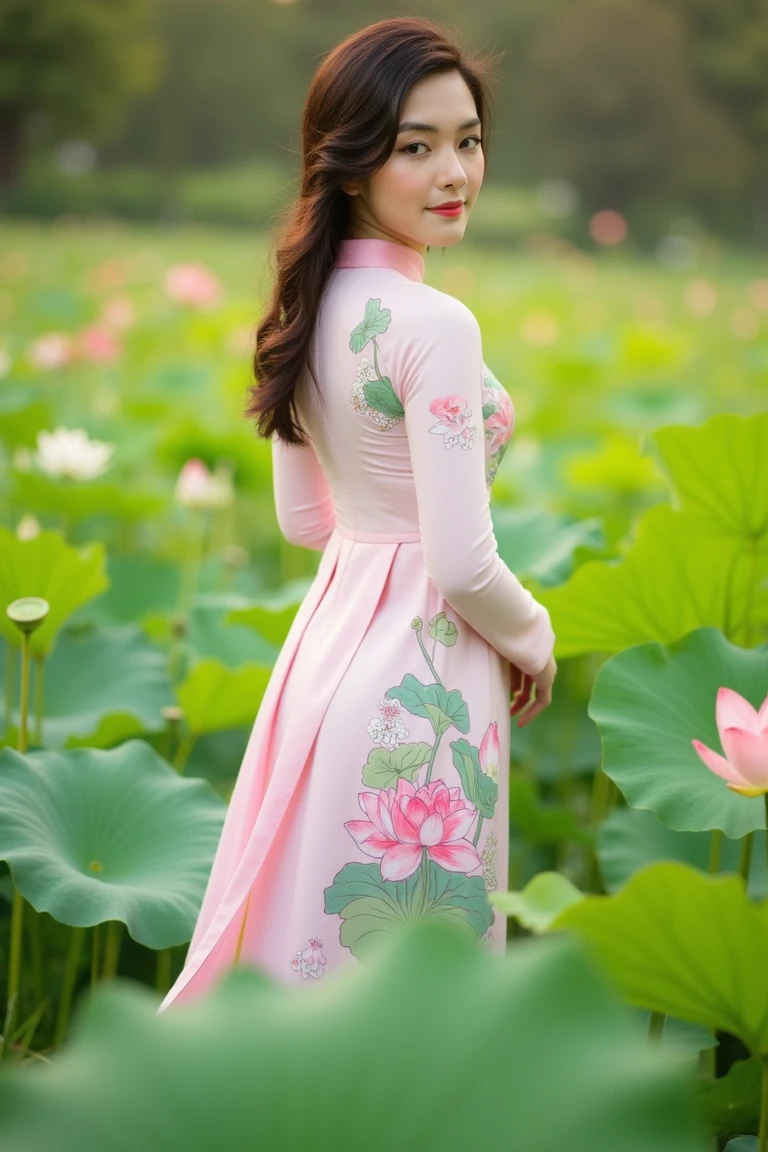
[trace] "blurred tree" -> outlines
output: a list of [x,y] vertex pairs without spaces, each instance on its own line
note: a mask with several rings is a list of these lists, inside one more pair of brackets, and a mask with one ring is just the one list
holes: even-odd
[[742,147],[721,110],[700,92],[688,62],[688,38],[685,24],[675,13],[647,0],[580,0],[577,4],[548,0],[548,19],[532,21],[530,4],[520,6],[529,47],[517,83],[524,96],[524,123],[531,174],[569,178],[580,188],[587,210],[608,206],[627,213],[637,195],[694,192],[704,187],[732,193],[743,179],[745,159]]
[[[694,65],[700,88],[712,98],[728,117],[734,134],[743,141],[748,153],[748,179],[753,200],[755,237],[763,246],[768,247],[768,0],[659,0],[670,10],[675,12],[687,24],[694,54]],[[727,157],[717,156],[717,163],[727,163]]]
[[34,118],[43,120],[52,139],[73,134],[85,134],[94,139],[111,132],[129,97],[150,89],[157,79],[161,57],[159,44],[144,33],[149,0],[2,0],[0,7],[0,187],[10,187],[18,183],[24,156],[25,131]]

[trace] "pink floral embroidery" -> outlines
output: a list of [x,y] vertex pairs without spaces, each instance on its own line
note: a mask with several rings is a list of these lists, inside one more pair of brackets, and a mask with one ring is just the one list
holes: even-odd
[[483,404],[496,404],[496,409],[484,422],[486,429],[492,434],[486,445],[486,453],[491,455],[498,451],[500,447],[508,442],[512,435],[514,426],[514,413],[510,399],[505,390],[483,386]]
[[318,938],[310,938],[308,947],[302,950],[297,950],[289,963],[294,972],[300,972],[303,979],[314,978],[320,978],[324,973],[324,967],[326,963],[326,959],[322,949],[322,941]]
[[472,419],[472,412],[467,398],[457,394],[449,394],[434,398],[429,405],[429,411],[438,418],[438,422],[429,428],[429,432],[444,436],[444,446],[447,450],[458,443],[465,450],[471,448],[474,443],[477,430],[476,425]]
[[381,858],[381,875],[384,880],[403,880],[419,867],[424,847],[429,858],[448,871],[470,872],[483,863],[474,845],[465,837],[477,815],[475,808],[468,804],[458,787],[448,788],[442,779],[418,788],[401,776],[396,787],[376,792],[361,792],[357,802],[370,819],[349,821],[344,825],[362,850],[368,855]]

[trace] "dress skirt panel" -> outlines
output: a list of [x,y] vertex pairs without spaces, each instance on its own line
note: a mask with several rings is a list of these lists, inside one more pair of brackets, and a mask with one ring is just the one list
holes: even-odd
[[335,529],[276,663],[244,755],[185,966],[160,1007],[196,996],[234,962],[255,964],[279,980],[307,987],[364,959],[406,920],[428,915],[446,919],[495,953],[505,951],[505,923],[487,902],[487,891],[506,887],[508,859],[509,663],[445,603],[426,572],[418,539],[356,534]]

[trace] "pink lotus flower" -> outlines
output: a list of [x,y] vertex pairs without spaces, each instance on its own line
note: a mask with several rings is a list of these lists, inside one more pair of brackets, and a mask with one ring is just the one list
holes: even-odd
[[467,804],[458,787],[448,788],[441,779],[418,788],[401,776],[395,788],[383,789],[379,792],[363,792],[358,795],[359,805],[370,819],[345,822],[345,826],[361,849],[368,855],[381,859],[381,875],[384,880],[403,880],[417,870],[425,848],[430,859],[449,871],[470,872],[483,863],[472,843],[465,838],[476,816],[476,810]]
[[429,411],[438,418],[438,423],[430,427],[430,432],[443,435],[449,432],[452,436],[457,436],[467,428],[471,421],[472,414],[468,399],[455,393],[433,399],[429,405]]
[[168,269],[164,282],[164,289],[167,296],[178,303],[188,304],[198,308],[204,308],[218,303],[221,296],[221,286],[214,274],[199,263],[177,264]]
[[83,360],[99,363],[113,362],[120,356],[120,347],[112,332],[108,328],[95,324],[86,327],[79,334],[77,342],[77,352]]
[[122,331],[134,326],[136,319],[136,309],[132,300],[125,296],[114,296],[103,305],[99,323],[115,331]]
[[716,703],[716,722],[725,758],[696,739],[692,740],[693,747],[709,769],[725,780],[729,788],[743,795],[754,797],[768,792],[768,694],[758,712],[741,694],[722,686],[718,691]]
[[507,393],[500,389],[483,387],[483,404],[492,403],[496,405],[497,411],[491,414],[484,422],[485,428],[491,431],[492,437],[487,443],[487,453],[493,454],[512,437],[514,426],[514,413],[510,399]]
[[500,746],[497,723],[495,721],[490,723],[479,747],[479,761],[481,769],[496,783],[498,782],[500,767]]

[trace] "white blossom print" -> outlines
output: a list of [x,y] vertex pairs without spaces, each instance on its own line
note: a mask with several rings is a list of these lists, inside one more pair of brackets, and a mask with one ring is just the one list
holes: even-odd
[[302,950],[298,949],[289,963],[293,971],[301,974],[304,980],[311,978],[318,979],[323,975],[326,962],[326,958],[322,950],[322,940],[318,938],[309,938],[308,946]]
[[373,718],[367,726],[368,733],[373,743],[391,751],[406,740],[409,735],[409,731],[404,725],[401,718],[401,705],[399,701],[385,697],[380,700],[378,706],[382,716]]

